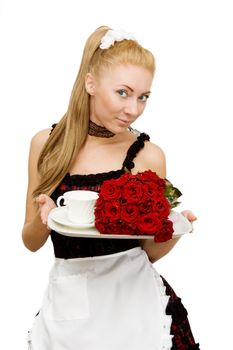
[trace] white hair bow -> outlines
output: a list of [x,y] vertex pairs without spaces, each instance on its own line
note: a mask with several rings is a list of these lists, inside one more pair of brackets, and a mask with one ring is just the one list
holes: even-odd
[[111,46],[114,45],[115,41],[130,40],[136,40],[134,36],[130,33],[127,32],[123,30],[108,30],[101,40],[101,43],[99,47],[102,49],[107,49]]

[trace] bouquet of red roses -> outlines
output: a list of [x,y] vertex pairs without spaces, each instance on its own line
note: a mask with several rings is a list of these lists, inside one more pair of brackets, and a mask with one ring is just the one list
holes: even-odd
[[177,199],[182,193],[176,188],[166,179],[162,179],[154,172],[149,170],[133,175],[129,171],[117,179],[108,180],[103,182],[95,208],[95,225],[99,232],[105,234],[142,235],[154,235],[154,242],[163,242],[172,238],[173,230],[173,224],[168,217],[171,209],[178,205]]

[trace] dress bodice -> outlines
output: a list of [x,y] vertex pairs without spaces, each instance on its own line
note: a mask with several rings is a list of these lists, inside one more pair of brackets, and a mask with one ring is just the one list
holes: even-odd
[[[63,236],[54,231],[51,231],[51,237],[54,248],[55,257],[67,259],[82,257],[106,255],[115,253],[133,248],[139,246],[139,241],[136,239],[128,239],[84,238]],[[133,161],[137,154],[144,146],[144,142],[150,139],[148,135],[144,133],[138,133],[137,138],[129,148],[121,169],[102,173],[95,174],[81,175],[77,174],[71,175],[67,173],[61,182],[50,196],[56,202],[57,198],[65,193],[65,192],[73,190],[89,190],[99,192],[103,181],[118,178],[125,173],[126,169],[130,171],[135,166]],[[132,128],[131,132],[135,132]]]

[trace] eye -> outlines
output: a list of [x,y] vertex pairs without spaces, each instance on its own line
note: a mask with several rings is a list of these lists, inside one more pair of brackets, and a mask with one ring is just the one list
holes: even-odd
[[122,89],[118,90],[117,91],[117,92],[120,96],[125,97],[126,97],[128,96],[128,92],[126,90]]
[[146,102],[149,97],[149,95],[143,95],[139,97],[139,100],[143,102]]

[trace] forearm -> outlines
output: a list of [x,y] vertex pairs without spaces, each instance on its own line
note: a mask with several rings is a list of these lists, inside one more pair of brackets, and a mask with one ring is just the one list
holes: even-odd
[[38,212],[34,219],[30,222],[25,224],[23,228],[22,235],[23,242],[26,247],[30,250],[34,252],[41,248],[43,246],[47,239],[51,231],[47,226],[47,225],[43,224],[41,220],[39,210]]
[[174,238],[162,243],[156,243],[151,239],[147,239],[142,242],[142,245],[143,251],[144,249],[147,254],[149,259],[153,264],[155,262],[170,252],[171,249],[173,248],[180,238],[181,237],[176,237],[178,238]]

